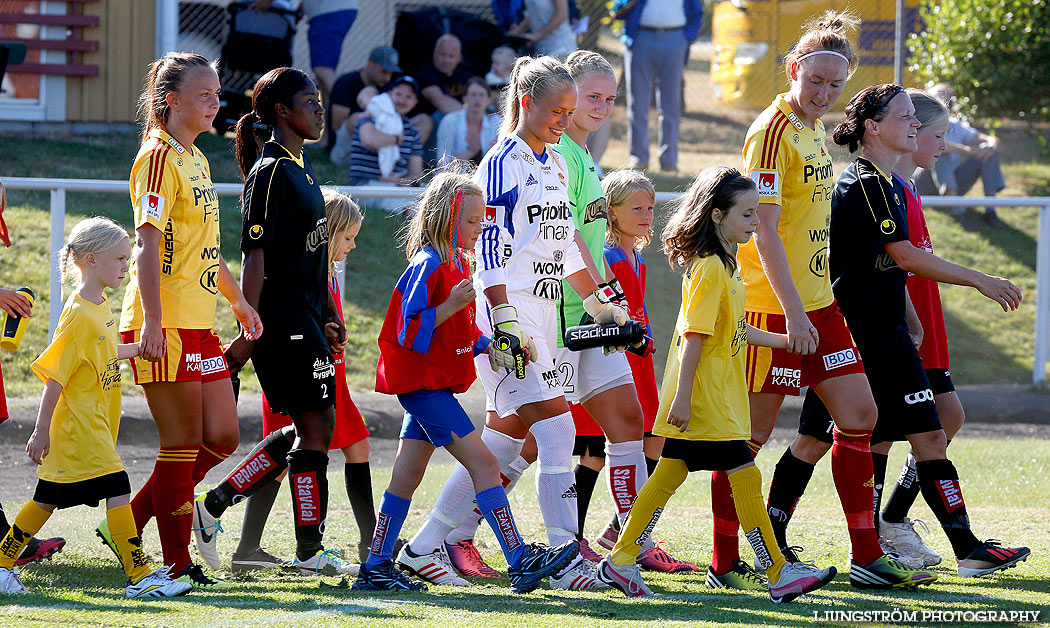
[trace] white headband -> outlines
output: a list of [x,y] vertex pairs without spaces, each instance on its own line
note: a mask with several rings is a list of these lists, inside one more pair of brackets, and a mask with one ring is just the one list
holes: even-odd
[[844,60],[849,64],[850,60],[845,56],[840,53],[834,51],[828,50],[818,50],[803,55],[798,58],[795,62],[800,62],[810,57],[823,54],[832,55],[836,56]]

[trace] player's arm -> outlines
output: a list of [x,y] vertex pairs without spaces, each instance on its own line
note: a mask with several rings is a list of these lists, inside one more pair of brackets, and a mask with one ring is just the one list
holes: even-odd
[[675,393],[666,420],[668,424],[679,428],[679,431],[684,433],[688,428],[691,410],[693,383],[700,360],[704,336],[698,333],[688,332],[682,335],[682,344]]
[[139,296],[143,312],[143,323],[140,335],[141,354],[143,358],[149,361],[159,361],[166,353],[166,341],[162,327],[162,313],[160,291],[160,266],[159,255],[160,245],[163,235],[161,231],[151,224],[145,222],[136,229],[136,264],[139,286]]
[[39,465],[49,452],[50,446],[50,436],[49,432],[52,418],[63,388],[59,382],[53,379],[47,379],[44,388],[34,430],[26,446],[26,452],[33,461]]
[[999,303],[1005,312],[1017,309],[1022,300],[1022,294],[1019,288],[1007,279],[986,274],[945,260],[929,252],[915,247],[907,239],[888,243],[883,247],[901,269],[930,280],[975,288],[984,296]]
[[[605,281],[597,267],[594,261],[593,256],[583,239],[578,229],[574,231],[574,239],[580,251],[583,262],[591,278],[596,285]],[[605,276],[612,276],[611,273]]]
[[[241,291],[246,302],[253,310],[257,310],[261,296],[264,274],[264,250],[260,248],[253,248],[244,252],[242,261],[241,276]],[[232,374],[236,374],[251,356],[254,340],[246,337],[243,333],[237,336],[224,352],[228,367]]]
[[755,244],[763,271],[780,303],[785,315],[789,349],[792,353],[810,354],[815,352],[820,337],[808,316],[791,274],[785,247],[777,232],[783,206],[777,204],[759,203],[758,210],[760,222],[754,234]]
[[910,291],[905,290],[906,314],[906,320],[910,336],[916,348],[920,347],[924,336],[924,331],[920,320],[910,295]]
[[249,305],[231,272],[224,258],[220,255],[220,260],[217,278],[218,289],[229,302],[232,310],[241,326],[244,334],[249,340],[254,340],[261,336],[263,329],[263,324],[255,308]]

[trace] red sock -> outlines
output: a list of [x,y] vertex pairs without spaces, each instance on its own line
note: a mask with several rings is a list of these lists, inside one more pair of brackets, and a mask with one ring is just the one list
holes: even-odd
[[712,510],[714,523],[713,530],[713,549],[711,567],[715,574],[721,575],[732,569],[734,561],[739,560],[738,537],[739,524],[728,475],[725,471],[714,471],[711,478]]
[[195,486],[205,478],[207,472],[225,460],[235,451],[236,447],[231,448],[227,446],[215,443],[203,442],[198,453],[193,470],[192,479]]
[[[154,509],[152,493],[153,477],[152,473],[131,501],[131,504],[138,534],[141,537],[146,524],[154,517]],[[153,473],[156,474],[156,466]]]
[[861,565],[868,564],[883,555],[874,526],[873,511],[874,492],[873,467],[870,449],[871,430],[844,432],[835,427],[832,451],[832,474],[845,516],[851,541],[854,562]]
[[176,575],[191,562],[188,550],[191,532],[194,494],[193,472],[200,445],[182,445],[161,448],[153,474],[152,493],[156,519],[163,552],[163,563],[171,566],[171,572]]

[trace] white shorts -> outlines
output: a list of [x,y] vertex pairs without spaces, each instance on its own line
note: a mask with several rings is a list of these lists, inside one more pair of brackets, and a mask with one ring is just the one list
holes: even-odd
[[619,352],[605,355],[599,346],[581,351],[572,351],[563,347],[556,350],[556,365],[566,399],[571,403],[582,403],[607,390],[626,384],[634,384],[633,376],[625,355]]
[[[556,303],[548,300],[524,297],[512,293],[509,301],[517,310],[519,324],[523,332],[532,337],[538,353],[526,367],[524,379],[517,379],[509,368],[492,372],[487,354],[481,354],[475,358],[476,369],[486,392],[486,409],[504,417],[515,413],[523,405],[562,397],[564,392],[554,361],[557,333]],[[477,324],[483,334],[491,337],[492,329],[487,303],[480,295],[476,303],[478,311]]]

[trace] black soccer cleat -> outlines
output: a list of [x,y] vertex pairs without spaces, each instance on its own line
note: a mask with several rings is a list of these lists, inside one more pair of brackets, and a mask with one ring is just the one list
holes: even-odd
[[532,543],[525,546],[521,562],[517,568],[512,568],[508,570],[513,592],[522,594],[527,593],[537,588],[544,578],[551,576],[565,568],[579,553],[579,541],[573,539],[553,548],[540,543]]
[[383,591],[387,590],[400,591],[426,591],[427,587],[424,583],[412,581],[394,565],[391,560],[387,560],[371,570],[367,570],[362,566],[357,578],[352,587],[354,591]]
[[1011,548],[1002,546],[998,540],[993,539],[984,542],[970,553],[965,559],[957,559],[958,574],[963,577],[979,577],[1009,568],[1014,567],[1028,558],[1032,552],[1026,547]]

